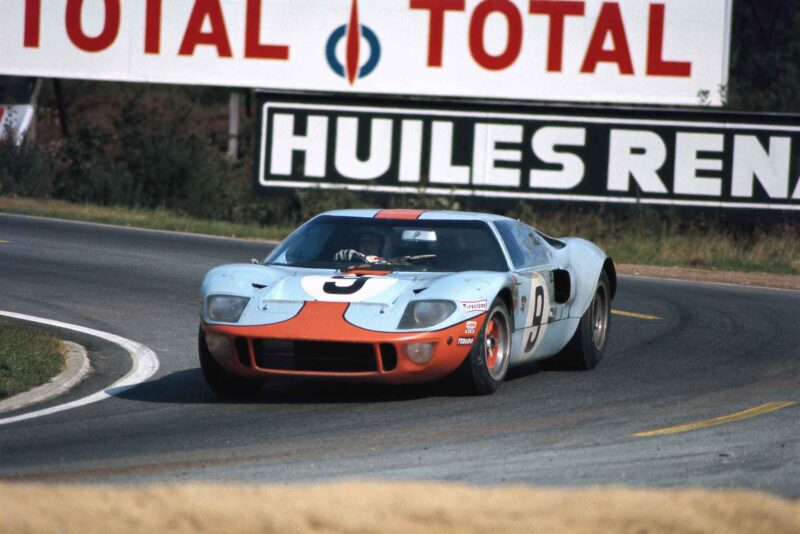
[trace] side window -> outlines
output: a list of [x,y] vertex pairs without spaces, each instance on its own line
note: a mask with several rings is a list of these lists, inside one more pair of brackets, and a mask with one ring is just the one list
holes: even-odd
[[519,222],[511,221],[499,221],[495,224],[507,249],[516,269],[524,269],[552,263],[551,255],[549,250],[536,233],[534,229]]
[[531,227],[518,222],[517,226],[524,247],[528,250],[531,256],[531,262],[532,266],[548,265],[552,263],[552,257],[550,251],[536,231]]

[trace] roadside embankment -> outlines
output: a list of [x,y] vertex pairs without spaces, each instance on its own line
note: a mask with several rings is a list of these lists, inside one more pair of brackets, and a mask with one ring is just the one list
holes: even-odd
[[[597,244],[619,264],[684,267],[710,271],[749,272],[762,272],[800,276],[800,223],[738,225],[721,221],[701,224],[697,221],[672,219],[653,211],[625,218],[611,213],[580,213],[565,211],[536,212],[527,204],[521,203],[506,214],[520,219],[553,236],[580,236]],[[306,221],[295,212],[280,211],[281,216],[264,226],[253,219],[243,218],[237,222],[190,217],[167,209],[146,210],[72,203],[61,200],[0,196],[0,212],[162,230],[262,240],[279,240],[284,238],[300,223]],[[322,203],[319,198],[306,198],[302,211],[312,215],[326,209],[355,206],[348,204],[352,199],[338,203],[336,193],[321,191],[332,196]],[[364,203],[363,207],[376,207],[375,203]],[[441,209],[440,206],[420,206]]]
[[587,532],[688,532],[795,533],[800,531],[800,502],[760,493],[744,491],[670,490],[609,488],[579,489],[549,489],[525,487],[476,487],[439,483],[344,482],[331,484],[283,486],[202,485],[169,485],[129,488],[89,486],[52,486],[7,483],[0,485],[0,533],[62,532],[66,533],[189,532],[382,532],[407,534],[411,532]]
[[782,274],[762,272],[741,272],[721,271],[675,266],[617,264],[617,273],[623,275],[702,282],[731,284],[755,287],[800,290],[800,275]]

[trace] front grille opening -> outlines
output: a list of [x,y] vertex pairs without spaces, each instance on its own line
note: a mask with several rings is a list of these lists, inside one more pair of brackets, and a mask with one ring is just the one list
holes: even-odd
[[397,352],[395,346],[391,344],[384,343],[380,345],[381,358],[382,362],[382,366],[384,371],[390,371],[396,368],[397,364]]
[[257,366],[263,369],[330,372],[372,372],[377,371],[377,363],[374,346],[370,344],[356,343],[299,341],[272,339],[254,339],[253,348]]
[[234,343],[237,357],[240,363],[244,367],[251,367],[251,362],[249,352],[248,344],[246,339],[242,337],[236,338]]

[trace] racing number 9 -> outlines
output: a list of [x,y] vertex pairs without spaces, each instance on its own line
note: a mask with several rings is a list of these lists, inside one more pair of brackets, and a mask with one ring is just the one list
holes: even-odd
[[544,312],[544,303],[545,299],[543,286],[540,285],[535,288],[533,307],[533,318],[530,327],[537,327],[534,332],[530,332],[526,344],[524,352],[527,353],[531,351],[534,347],[541,331],[540,325],[541,325]]

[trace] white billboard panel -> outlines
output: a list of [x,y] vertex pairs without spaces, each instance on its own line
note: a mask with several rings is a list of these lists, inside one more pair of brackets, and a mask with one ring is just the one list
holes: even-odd
[[126,0],[0,0],[5,29],[0,34],[0,74],[342,92],[556,101],[697,105],[700,93],[706,91],[708,103],[720,105],[720,88],[727,85],[731,0],[620,0],[616,2],[589,0]]

